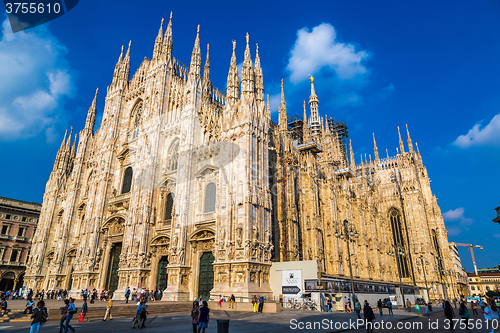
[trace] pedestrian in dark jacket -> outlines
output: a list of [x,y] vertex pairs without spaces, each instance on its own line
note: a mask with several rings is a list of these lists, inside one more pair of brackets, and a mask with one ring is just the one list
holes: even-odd
[[368,302],[365,299],[364,304],[364,310],[363,308],[365,324],[367,329],[367,333],[373,333],[373,324],[372,322],[376,319],[372,308],[370,307]]
[[383,315],[382,308],[383,310],[383,307],[381,299],[379,299],[377,303],[377,306],[379,310],[380,315]]
[[450,327],[449,325],[451,331],[453,332],[454,330],[454,324],[453,319],[455,316],[454,311],[449,301],[445,301],[444,306],[444,313],[445,317],[449,320]]

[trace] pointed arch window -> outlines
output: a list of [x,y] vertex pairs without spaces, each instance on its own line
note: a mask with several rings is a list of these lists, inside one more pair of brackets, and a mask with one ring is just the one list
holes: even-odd
[[143,109],[143,104],[142,100],[139,100],[135,105],[131,113],[130,123],[130,127],[132,131],[132,138],[136,138],[138,134],[138,128],[141,122]]
[[124,194],[130,192],[131,188],[133,174],[133,170],[132,167],[127,167],[129,168],[126,168],[124,173],[122,187],[122,194]]
[[173,171],[177,170],[178,166],[178,162],[179,152],[178,154],[179,146],[179,141],[177,138],[170,146],[168,150],[168,156],[167,165],[166,167],[167,171]]
[[404,236],[406,232],[403,228],[401,222],[401,214],[398,210],[394,209],[390,213],[390,218],[393,236],[393,241],[395,245],[404,251],[404,253],[400,253],[399,251],[395,251],[396,259],[399,263],[399,272],[401,277],[409,277],[408,257],[407,248]]
[[215,211],[216,195],[216,186],[213,182],[206,185],[205,190],[204,211],[204,213],[208,213],[213,212]]
[[166,201],[165,216],[165,220],[167,220],[167,221],[172,219],[173,207],[175,195],[174,193],[169,193],[167,196]]

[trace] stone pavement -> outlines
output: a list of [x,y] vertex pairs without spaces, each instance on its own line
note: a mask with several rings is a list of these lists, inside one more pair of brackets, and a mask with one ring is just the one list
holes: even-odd
[[[229,332],[233,333],[278,332],[341,332],[355,328],[354,324],[357,318],[355,314],[345,313],[325,313],[297,310],[284,309],[282,313],[266,313],[260,314],[244,312],[230,312],[213,309],[207,333],[217,333],[217,319],[230,319]],[[187,310],[182,312],[152,315],[147,319],[145,332],[190,332],[192,328],[190,314]],[[72,323],[77,332],[104,332],[108,333],[128,331],[132,331],[131,327],[132,317],[116,317],[113,321],[103,322],[100,318],[91,320],[90,322],[78,323],[75,318]],[[0,332],[27,332],[30,322],[8,322],[0,325]],[[394,322],[418,318],[417,313],[409,313],[403,310],[395,310],[395,316],[383,315],[382,319]],[[43,327],[42,332],[53,332],[58,330],[58,321],[50,321]],[[307,323],[317,323],[315,329],[313,325],[307,330]],[[376,315],[379,321],[382,316]],[[435,313],[433,316],[439,315]]]

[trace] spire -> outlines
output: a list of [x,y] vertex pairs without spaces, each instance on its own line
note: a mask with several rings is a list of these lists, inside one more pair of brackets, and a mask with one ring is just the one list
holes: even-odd
[[70,133],[68,139],[66,143],[66,150],[70,151],[69,150],[71,145],[71,139],[72,135],[73,127],[70,127]]
[[163,49],[167,56],[167,61],[172,55],[173,44],[172,29],[172,13],[171,11],[169,22],[167,27],[165,31],[164,40],[164,47]]
[[158,34],[155,41],[155,44],[153,52],[153,59],[157,59],[161,53],[162,49],[163,37],[163,23],[164,19],[162,17],[161,23]]
[[281,81],[281,103],[279,109],[279,130],[282,131],[287,131],[288,127],[287,122],[287,116],[285,100],[283,78]]
[[378,149],[377,146],[374,133],[373,134],[374,151],[375,162],[378,163],[380,162]]
[[387,148],[386,151],[387,159],[389,159],[389,155],[388,150]]
[[399,126],[398,127],[399,143],[400,150],[401,154],[404,154],[405,150],[404,152],[404,146],[401,136]]
[[254,68],[255,74],[255,86],[256,100],[259,101],[263,101],[264,99],[264,92],[263,75],[259,54],[258,52],[259,50],[258,44],[256,44],[256,55]]
[[126,61],[127,59],[130,60],[130,53],[131,45],[131,41],[130,39],[127,51],[125,58]]
[[192,53],[190,67],[190,75],[194,75],[199,76],[201,72],[201,53],[200,46],[199,33],[200,25],[198,25],[197,29],[197,33]]
[[207,51],[206,60],[204,68],[204,73],[203,77],[205,81],[210,81],[210,70],[209,53],[209,44],[207,44]]
[[[364,168],[363,155],[364,154],[360,154],[361,162],[361,167]],[[363,174],[364,176],[364,173]]]
[[305,143],[309,142],[310,140],[309,126],[308,125],[307,118],[306,103],[304,99],[303,106],[303,110],[304,114],[303,117],[303,131],[302,129],[303,137],[302,142]]
[[239,78],[237,65],[236,60],[235,51],[236,45],[236,41],[233,40],[233,49],[227,81],[227,85],[226,98],[229,102],[230,105],[235,103],[239,96]]
[[266,115],[269,119],[271,116],[270,106],[269,99],[269,94],[267,94],[267,105],[266,110],[267,108],[267,113]]
[[92,135],[94,129],[96,114],[96,103],[98,91],[98,89],[97,87],[93,101],[90,108],[89,108],[87,116],[85,125],[85,129],[89,129]]
[[410,136],[409,130],[408,129],[408,125],[406,124],[407,137],[408,141],[408,145],[409,153],[412,154],[413,154],[413,147],[412,142]]
[[75,135],[75,139],[74,137],[73,145],[71,149],[71,153],[70,156],[73,157],[75,156],[76,149],[77,135],[76,133]]
[[314,78],[310,74],[311,89],[311,93],[309,101],[309,103],[311,111],[311,129],[312,135],[316,135],[319,134],[320,130],[320,120],[318,110],[318,106],[319,102],[315,92],[314,82]]
[[421,157],[418,146],[418,142],[416,142],[417,154],[420,158]]
[[118,61],[119,64],[123,59],[123,51],[124,47],[122,44],[121,49],[121,51]]
[[67,131],[66,129],[64,137],[61,143],[60,150],[62,150],[66,142]]
[[350,168],[351,170],[355,170],[356,166],[355,165],[355,159],[352,147],[352,142],[353,141],[349,140],[350,157]]
[[246,37],[246,48],[244,54],[244,59],[242,67],[242,74],[241,83],[242,97],[244,96],[253,97],[255,87],[253,66],[251,58],[251,54],[249,44],[249,35],[247,32]]

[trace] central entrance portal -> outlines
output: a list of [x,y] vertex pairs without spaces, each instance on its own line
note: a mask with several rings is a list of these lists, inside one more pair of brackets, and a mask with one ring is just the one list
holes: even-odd
[[210,296],[210,292],[213,288],[214,274],[213,267],[214,257],[212,252],[204,252],[200,259],[199,276],[199,285],[198,292],[199,296],[203,296],[203,300],[208,300],[209,296]]
[[122,243],[115,243],[111,250],[108,271],[107,290],[112,294],[116,290],[118,286],[118,279],[119,281],[118,273],[120,256],[122,248]]
[[167,287],[168,276],[166,266],[167,268],[168,262],[168,258],[167,256],[163,256],[159,261],[158,266],[157,287],[157,288],[163,292]]

